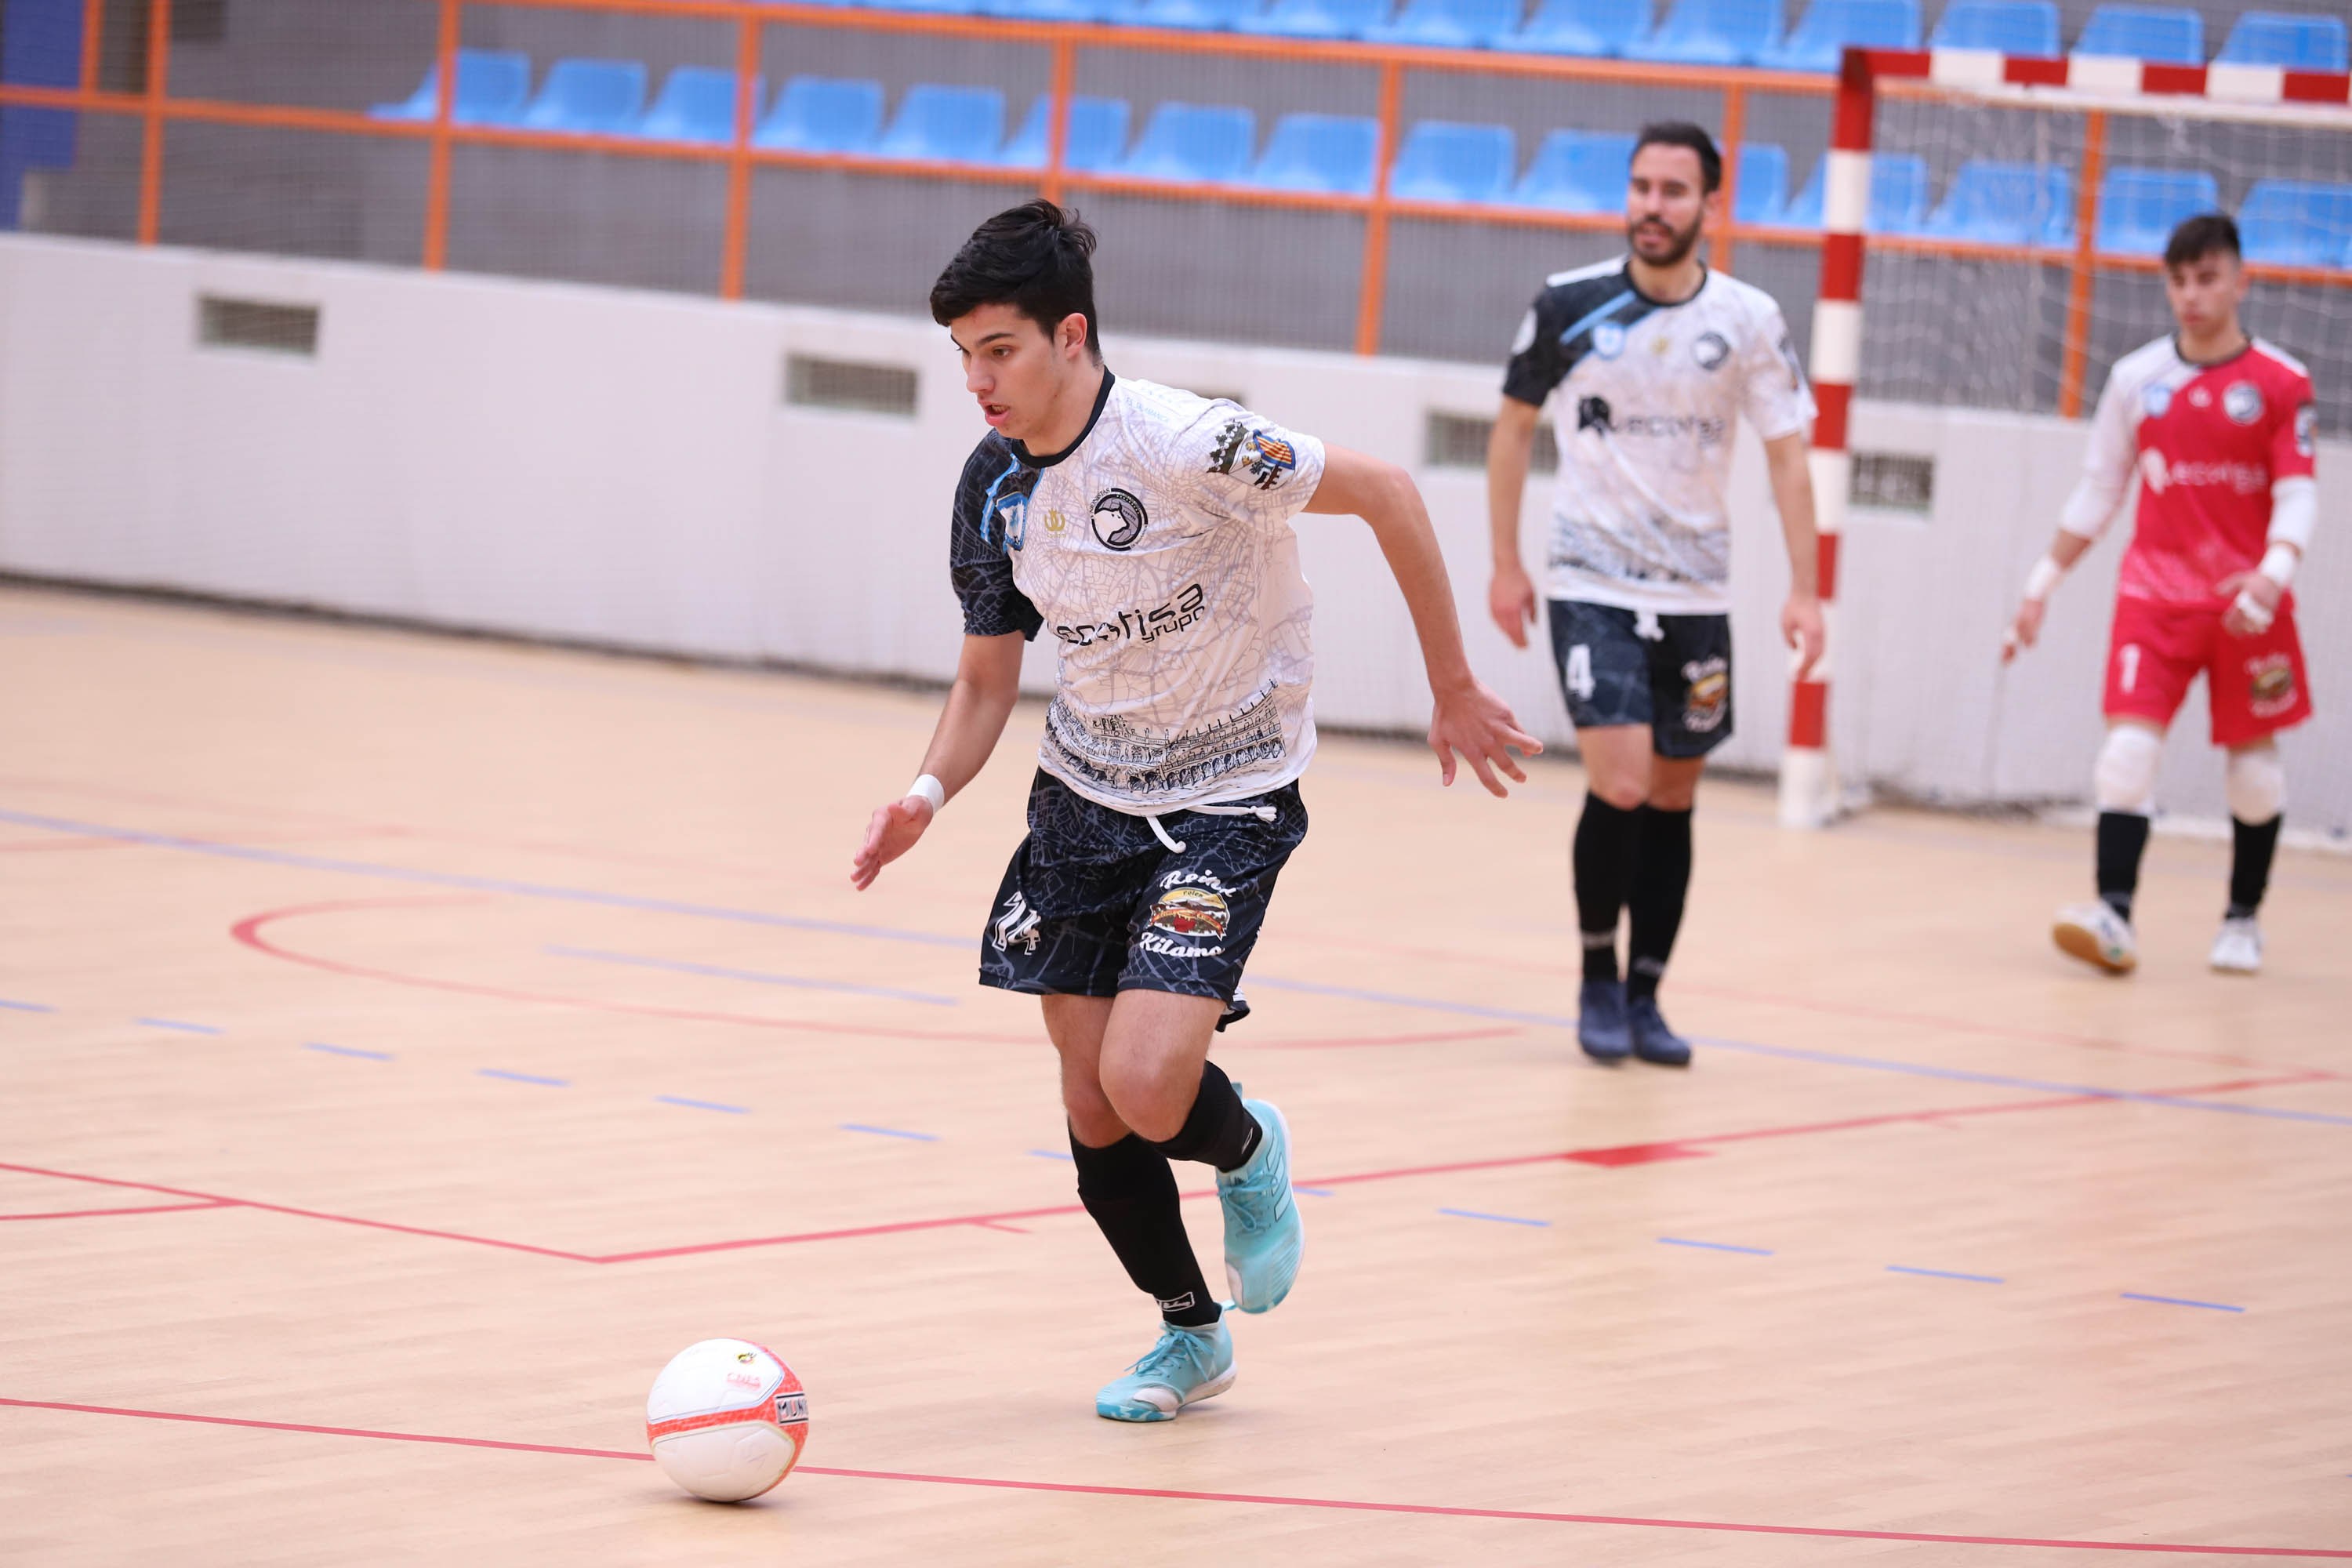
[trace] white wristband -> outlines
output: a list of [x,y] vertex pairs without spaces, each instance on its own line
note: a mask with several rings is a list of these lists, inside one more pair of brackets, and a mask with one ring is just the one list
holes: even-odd
[[944,807],[946,795],[943,785],[934,775],[923,773],[905,792],[906,799],[919,796],[928,800],[935,816]]
[[2289,584],[2300,559],[2299,552],[2292,544],[2283,542],[2273,542],[2269,546],[2257,569],[2260,574],[2271,580],[2283,590]]
[[2024,586],[2024,598],[2030,601],[2045,601],[2063,575],[2064,570],[2052,555],[2045,553],[2031,569]]

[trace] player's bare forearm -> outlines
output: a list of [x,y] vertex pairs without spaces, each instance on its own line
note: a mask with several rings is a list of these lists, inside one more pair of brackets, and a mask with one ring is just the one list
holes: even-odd
[[[1024,639],[1018,633],[996,637],[966,637],[955,677],[919,772],[939,780],[944,797],[952,798],[981,772],[999,738],[1017,698]],[[912,794],[877,807],[870,817],[866,836],[853,861],[851,880],[860,891],[871,886],[884,867],[910,849],[933,820],[934,809],[929,798]]]
[[1440,758],[1443,783],[1452,784],[1457,751],[1493,795],[1507,794],[1496,773],[1524,783],[1525,774],[1509,754],[1534,755],[1541,744],[1522,730],[1506,704],[1475,678],[1467,662],[1448,574],[1423,500],[1409,476],[1393,465],[1333,446],[1327,448],[1324,477],[1306,510],[1359,515],[1370,526],[1408,605],[1421,646],[1434,700],[1429,742]]
[[1506,395],[1490,433],[1486,462],[1488,501],[1493,563],[1489,592],[1489,615],[1516,647],[1527,647],[1527,629],[1536,620],[1536,596],[1520,555],[1521,508],[1540,410],[1537,406]]
[[2057,531],[2047,552],[2054,564],[2063,570],[2070,570],[2093,545],[2095,540],[2062,528]]
[[1770,483],[1790,566],[1791,597],[1808,599],[1819,597],[1817,516],[1805,435],[1797,432],[1765,443]]

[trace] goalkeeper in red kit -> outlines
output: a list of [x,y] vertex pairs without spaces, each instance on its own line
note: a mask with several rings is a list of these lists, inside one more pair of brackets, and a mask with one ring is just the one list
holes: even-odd
[[2141,479],[2134,536],[2122,563],[2104,691],[2107,731],[2095,768],[2097,901],[2061,910],[2053,936],[2063,952],[2114,973],[2137,966],[2132,910],[2163,736],[2196,673],[2207,674],[2212,740],[2227,751],[2227,795],[2235,834],[2228,906],[2210,957],[2216,971],[2257,973],[2263,948],[2257,920],[2282,822],[2285,786],[2274,735],[2312,713],[2290,583],[2310,537],[2316,510],[2314,387],[2301,363],[2245,331],[2238,315],[2247,289],[2236,226],[2226,215],[2189,217],[2171,234],[2164,257],[2167,298],[2179,330],[2116,363],[2095,413],[2086,465],[2047,554],[2034,566],[2007,641],[2007,658],[2035,642],[2051,590],[2118,512],[2135,470]]

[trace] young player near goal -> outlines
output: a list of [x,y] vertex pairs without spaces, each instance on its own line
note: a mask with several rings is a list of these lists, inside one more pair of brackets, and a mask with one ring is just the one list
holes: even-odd
[[1311,600],[1290,519],[1300,510],[1360,515],[1377,538],[1414,620],[1435,703],[1428,737],[1450,784],[1458,751],[1491,792],[1525,776],[1505,748],[1541,749],[1468,668],[1445,570],[1418,490],[1397,468],[1276,426],[1234,404],[1110,374],[1097,346],[1088,227],[1041,199],[983,223],[938,279],[929,304],[950,331],[991,431],[971,456],[955,496],[949,553],[966,631],[958,673],[914,787],[874,814],[852,875],[861,889],[907,850],[987,761],[1014,703],[1024,641],[1045,629],[1058,641],[1058,678],[1028,803],[1028,831],[998,889],[981,943],[981,983],[1041,996],[1045,1027],[1057,1051],[1079,1195],[1135,1284],[1154,1299],[1163,1321],[1155,1348],[1097,1394],[1097,1414],[1119,1421],[1160,1421],[1232,1384],[1234,1349],[1186,1237],[1171,1159],[1211,1163],[1223,1210],[1226,1279],[1239,1310],[1262,1313],[1284,1300],[1298,1269],[1303,1234],[1290,1189],[1290,1133],[1275,1106],[1242,1094],[1207,1055],[1213,1033],[1247,1015],[1239,983],[1281,869],[1308,826],[1297,783],[1313,754]]
[[2282,822],[2285,783],[2273,736],[2312,712],[2289,584],[2311,534],[2316,509],[2314,386],[2303,364],[2242,329],[2239,312],[2247,291],[2236,225],[2223,214],[2189,217],[2171,234],[2164,256],[2166,295],[2179,330],[2117,361],[2095,408],[2083,477],[2067,502],[2051,549],[2033,567],[2004,648],[2005,659],[2036,641],[2052,589],[2112,521],[2137,471],[2141,482],[2133,539],[2120,567],[2103,707],[2109,726],[2095,768],[2096,900],[2060,911],[2053,936],[2063,952],[2115,973],[2137,967],[2132,910],[2163,736],[2197,672],[2207,674],[2212,740],[2227,751],[2226,778],[2234,843],[2228,903],[2209,962],[2222,973],[2258,973],[2263,945],[2257,921]]
[[[1780,623],[1804,674],[1821,656],[1824,628],[1816,590],[1817,538],[1805,437],[1814,407],[1778,305],[1766,293],[1706,268],[1696,251],[1720,204],[1721,157],[1703,128],[1677,121],[1643,129],[1628,173],[1626,257],[1549,277],[1517,334],[1487,458],[1494,563],[1489,610],[1507,637],[1524,648],[1538,595],[1519,559],[1519,510],[1539,410],[1557,389],[1558,472],[1546,583],[1551,639],[1589,784],[1571,854],[1583,954],[1578,1039],[1594,1059],[1687,1065],[1691,1048],[1662,1018],[1655,994],[1682,919],[1692,861],[1691,816],[1705,756],[1732,734],[1727,483],[1737,422],[1744,412],[1762,436],[1792,577]],[[1629,973],[1620,981],[1615,931],[1629,908]]]

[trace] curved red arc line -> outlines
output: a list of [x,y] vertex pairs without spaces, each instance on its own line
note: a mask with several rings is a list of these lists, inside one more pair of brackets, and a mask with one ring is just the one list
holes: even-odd
[[[982,1478],[801,1465],[797,1472],[835,1478],[1028,1491],[1474,1519],[1837,1539],[2200,1555],[2352,1560],[2352,1550],[1937,1533],[1512,1510],[1455,1506]],[[649,1462],[646,1453],[133,1409],[74,1403],[0,1397],[0,1406],[233,1426],[274,1431]]]

